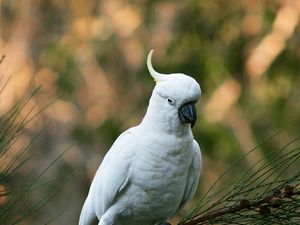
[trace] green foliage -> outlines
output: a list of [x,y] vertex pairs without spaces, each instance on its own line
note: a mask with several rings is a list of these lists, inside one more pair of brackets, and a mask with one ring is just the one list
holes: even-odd
[[121,133],[120,127],[121,124],[117,121],[113,119],[109,119],[105,121],[104,122],[102,125],[97,128],[97,132],[101,135],[105,142],[111,143],[109,144],[112,145],[114,141],[115,141],[118,136],[119,133]]
[[65,46],[63,46],[57,43],[51,43],[48,47],[43,56],[43,63],[51,67],[54,71],[58,73],[59,75],[57,82],[58,92],[63,96],[70,96],[74,91],[76,87],[76,71],[77,73],[76,65],[75,61],[70,50]]

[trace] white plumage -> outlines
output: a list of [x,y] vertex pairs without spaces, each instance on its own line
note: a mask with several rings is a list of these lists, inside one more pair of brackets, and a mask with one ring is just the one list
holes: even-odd
[[195,122],[196,118],[195,104],[199,99],[201,92],[199,84],[192,78],[183,74],[175,74],[163,75],[154,70],[151,63],[152,51],[148,55],[147,63],[150,73],[156,81],[156,85],[151,96],[146,114],[141,123],[137,126],[129,129],[119,136],[104,158],[92,182],[88,196],[85,202],[80,216],[79,225],[91,225],[99,220],[98,225],[153,225],[165,223],[170,218],[188,201],[192,198],[196,190],[199,178],[201,166],[201,154],[199,146],[193,137],[191,128]]

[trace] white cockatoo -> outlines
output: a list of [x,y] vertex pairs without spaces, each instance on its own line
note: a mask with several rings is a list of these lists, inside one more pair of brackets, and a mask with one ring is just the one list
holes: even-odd
[[146,113],[141,123],[137,126],[129,129],[119,136],[105,156],[93,180],[79,219],[79,225],[90,225],[94,224],[103,225],[152,225],[169,224],[165,222],[173,216],[192,198],[196,190],[200,174],[201,164],[201,152],[198,144],[194,139],[191,129],[196,121],[196,110],[195,105],[201,94],[200,86],[192,77],[179,73],[166,75],[158,73],[153,69],[151,61],[153,50],[148,54],[147,65],[150,73],[156,82]]

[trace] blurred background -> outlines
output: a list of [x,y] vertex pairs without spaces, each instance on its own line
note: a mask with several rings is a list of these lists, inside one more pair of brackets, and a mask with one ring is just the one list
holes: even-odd
[[[149,49],[154,49],[153,66],[161,73],[183,72],[195,78],[201,84],[202,96],[197,106],[199,118],[193,130],[195,138],[201,145],[204,161],[197,197],[187,208],[191,207],[215,181],[222,172],[241,156],[280,130],[288,128],[262,146],[248,158],[242,170],[269,152],[289,142],[291,138],[298,137],[300,129],[300,27],[299,22],[300,0],[249,0],[205,1],[197,0],[175,1],[147,0],[75,0],[1,0],[0,5],[0,57],[6,55],[0,66],[0,88],[11,77],[0,97],[0,116],[4,115],[18,100],[35,88],[41,86],[40,92],[29,101],[28,109],[23,110],[19,116],[23,119],[32,105],[37,112],[50,103],[34,120],[27,124],[19,141],[13,147],[23,146],[29,143],[35,133],[47,126],[31,147],[32,156],[30,163],[36,165],[37,170],[48,165],[70,145],[70,150],[52,167],[47,179],[63,176],[68,171],[75,172],[54,199],[20,224],[43,224],[63,211],[65,212],[50,224],[76,224],[91,181],[103,157],[117,136],[126,129],[139,123],[145,113],[149,98],[155,83],[147,71],[145,62]],[[43,196],[44,192],[36,192],[32,197]],[[5,204],[7,196],[0,198],[0,204]],[[15,157],[12,152],[8,157]],[[0,184],[2,189],[8,188]]]

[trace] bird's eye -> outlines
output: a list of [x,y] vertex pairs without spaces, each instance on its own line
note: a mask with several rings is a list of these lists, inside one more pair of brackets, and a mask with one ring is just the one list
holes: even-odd
[[168,96],[167,100],[170,105],[174,106],[175,104],[175,100],[169,97]]

